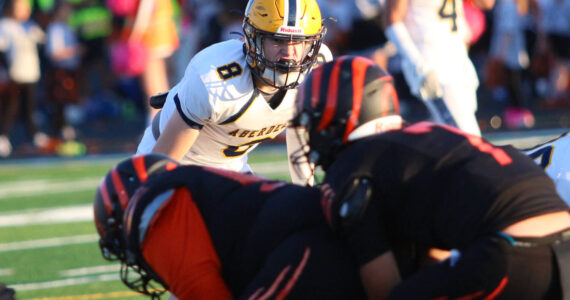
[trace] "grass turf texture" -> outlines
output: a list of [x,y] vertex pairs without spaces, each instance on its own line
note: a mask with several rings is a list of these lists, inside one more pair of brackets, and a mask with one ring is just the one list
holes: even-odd
[[[73,223],[0,227],[0,282],[16,287],[18,299],[148,299],[131,291],[119,281],[115,262],[108,262],[102,258],[97,242],[93,239],[75,244],[65,243],[57,246],[29,248],[17,250],[2,250],[4,246],[19,242],[34,241],[55,238],[92,237],[97,234],[92,221]],[[82,160],[28,161],[9,162],[0,165],[0,219],[16,213],[25,213],[63,207],[82,205],[91,205],[98,182],[112,166],[126,157],[118,157],[99,159],[86,158]],[[286,169],[286,154],[282,147],[264,149],[258,148],[250,157],[251,165],[255,172],[257,166],[264,165],[257,174],[275,179],[289,180],[289,175]],[[80,275],[68,275],[67,272],[83,268],[93,271]],[[74,285],[54,287],[66,282]]]

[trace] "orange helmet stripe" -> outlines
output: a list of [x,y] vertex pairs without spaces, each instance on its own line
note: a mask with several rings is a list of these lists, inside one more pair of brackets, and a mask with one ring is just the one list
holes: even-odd
[[111,175],[112,180],[115,191],[119,198],[120,203],[121,205],[122,210],[123,209],[127,206],[129,199],[129,197],[122,181],[121,180],[120,176],[118,172],[116,168],[112,170]]
[[137,156],[132,159],[133,165],[135,169],[135,171],[141,183],[145,182],[148,178],[148,176],[144,160],[144,156]]
[[99,187],[99,189],[101,192],[102,199],[106,210],[108,214],[108,215],[112,215],[112,206],[111,201],[109,195],[109,191],[108,191],[106,182],[105,178],[100,182]]
[[322,119],[317,128],[318,132],[322,130],[329,124],[333,117],[335,112],[338,98],[339,77],[340,73],[340,67],[345,58],[342,57],[337,60],[332,69],[330,79],[329,85],[327,91],[327,97],[323,115]]
[[374,63],[370,60],[366,59],[362,57],[357,57],[353,59],[352,66],[352,75],[353,73],[352,84],[353,88],[352,103],[353,104],[352,111],[347,123],[345,133],[343,138],[343,142],[347,142],[349,134],[353,131],[359,119],[362,100],[362,95],[365,82],[366,69]]

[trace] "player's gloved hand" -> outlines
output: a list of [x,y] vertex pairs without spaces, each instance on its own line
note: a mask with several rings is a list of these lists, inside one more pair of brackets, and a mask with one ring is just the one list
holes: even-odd
[[420,95],[422,99],[433,100],[431,99],[441,98],[443,94],[442,89],[437,76],[434,70],[430,69],[423,77],[423,81],[419,91]]
[[430,100],[442,97],[443,93],[438,77],[434,69],[425,63],[419,63],[415,65],[405,59],[402,65],[404,75],[413,95],[424,100]]

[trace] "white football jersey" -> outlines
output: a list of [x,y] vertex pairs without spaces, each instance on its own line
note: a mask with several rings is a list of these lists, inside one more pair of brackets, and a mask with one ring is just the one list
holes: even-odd
[[565,202],[570,205],[570,131],[553,140],[523,151],[530,157],[533,158],[538,165],[543,168],[548,175],[552,178],[556,185],[558,192]]
[[[196,54],[189,64],[181,81],[168,92],[168,96],[160,114],[159,131],[163,132],[172,113],[179,113],[190,127],[200,129],[200,134],[190,149],[180,161],[184,164],[200,165],[223,168],[239,172],[247,172],[251,171],[247,163],[247,154],[262,142],[274,138],[284,130],[293,116],[296,90],[287,90],[282,102],[274,110],[254,86],[252,75],[243,51],[243,42],[238,40],[229,40],[211,46]],[[156,142],[151,125],[146,130],[136,153],[150,153]]]
[[470,33],[464,16],[462,0],[408,0],[408,8],[403,21],[412,38],[425,60],[436,72],[441,83],[445,85],[451,82],[460,82],[464,84],[476,86],[479,84],[475,70],[468,56],[466,45],[466,35]]

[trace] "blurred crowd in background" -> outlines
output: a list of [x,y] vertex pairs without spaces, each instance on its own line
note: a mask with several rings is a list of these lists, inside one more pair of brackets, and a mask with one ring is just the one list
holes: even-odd
[[[234,38],[240,38],[242,17],[247,1],[243,0],[3,0],[0,24],[0,158],[52,155],[71,156],[112,152],[134,152],[144,129],[153,115],[147,103],[149,96],[164,91],[182,78],[187,64],[195,53],[213,43]],[[480,80],[477,117],[482,131],[523,129],[570,126],[570,0],[496,0],[493,10],[481,12],[468,0],[464,0],[465,14],[469,27],[463,34]],[[401,73],[398,55],[383,33],[381,13],[382,0],[318,0],[328,31],[325,41],[335,56],[350,54],[369,56],[396,78],[403,116],[412,121],[428,117],[423,104],[411,95]],[[512,118],[510,112],[522,109],[529,112],[523,118]]]

